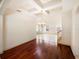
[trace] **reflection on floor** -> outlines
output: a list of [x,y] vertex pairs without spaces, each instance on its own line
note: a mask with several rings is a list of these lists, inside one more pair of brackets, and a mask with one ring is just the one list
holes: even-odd
[[68,46],[67,46],[60,44],[56,45],[58,46],[44,43],[44,40],[43,43],[39,43],[37,44],[35,39],[27,43],[21,45],[9,50],[5,51],[3,55],[2,53],[2,59],[75,59],[73,55],[70,47]]

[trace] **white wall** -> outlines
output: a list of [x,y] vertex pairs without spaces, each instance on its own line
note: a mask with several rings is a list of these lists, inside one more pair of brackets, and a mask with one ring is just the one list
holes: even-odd
[[63,40],[62,38],[61,43],[68,45],[71,45],[72,37],[72,28],[71,30],[72,26],[72,11],[75,1],[76,0],[63,0],[63,10],[62,17],[63,29]]
[[73,10],[73,22],[72,26],[73,24],[72,31],[72,46],[71,44],[72,50],[74,54],[77,59],[79,58],[79,9],[76,8],[79,8],[79,5],[76,5]]
[[2,39],[3,35],[3,22],[2,15],[0,15],[0,55],[3,51],[3,37]]
[[6,33],[5,46],[5,50],[12,48],[23,43],[31,40],[34,39],[36,34],[35,29],[36,20],[33,15],[28,14],[30,13],[23,12],[19,12],[21,13],[16,12],[16,13],[9,15],[7,15],[5,19],[6,21]]
[[71,45],[71,38],[72,40],[71,36],[72,32],[71,34],[72,30],[71,32],[72,28],[72,11],[71,10],[69,11],[63,12],[62,20],[63,26],[62,25],[63,29],[63,30],[62,34],[63,38],[61,42],[64,44],[69,45]]
[[76,14],[75,25],[75,33],[74,31],[75,36],[74,41],[75,39],[75,49],[76,55],[78,55],[79,57],[79,13],[77,16]]

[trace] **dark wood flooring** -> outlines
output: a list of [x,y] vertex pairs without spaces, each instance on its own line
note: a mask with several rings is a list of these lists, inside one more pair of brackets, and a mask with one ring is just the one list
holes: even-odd
[[36,40],[35,39],[29,42],[16,47],[6,51],[2,54],[2,59],[75,59],[72,52],[70,47],[69,46],[61,45],[63,44],[58,44],[57,46],[49,43],[45,43],[44,41],[40,43],[37,44]]

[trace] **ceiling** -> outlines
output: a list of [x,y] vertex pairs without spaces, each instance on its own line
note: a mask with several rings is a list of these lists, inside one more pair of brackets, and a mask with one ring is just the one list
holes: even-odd
[[22,12],[20,11],[24,10],[30,13],[37,14],[41,12],[44,13],[50,13],[51,9],[53,12],[53,9],[60,8],[62,7],[62,0],[10,0],[7,6],[6,10],[8,11],[9,10],[11,12],[16,12],[14,11]]

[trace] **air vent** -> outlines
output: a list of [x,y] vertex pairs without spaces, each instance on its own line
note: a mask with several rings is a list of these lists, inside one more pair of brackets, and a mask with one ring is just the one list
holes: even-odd
[[43,3],[45,3],[54,2],[52,3],[57,2],[61,2],[63,0],[40,0],[42,4]]
[[47,3],[52,0],[39,0],[43,3]]

